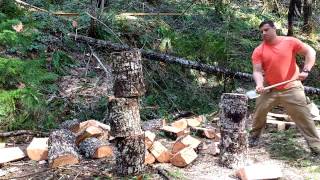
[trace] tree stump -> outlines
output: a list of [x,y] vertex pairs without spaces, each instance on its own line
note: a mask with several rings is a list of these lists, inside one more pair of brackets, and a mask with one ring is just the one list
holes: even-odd
[[114,84],[114,93],[115,97],[137,97],[142,96],[145,92],[145,87],[143,79],[143,74],[141,60],[141,52],[137,49],[135,49],[131,51],[127,51],[112,53],[113,65],[113,71],[115,83]]
[[138,99],[134,98],[115,98],[110,101],[109,106],[109,115],[111,130],[111,135],[114,137],[127,137],[133,135],[139,135],[143,133],[141,128],[140,119],[140,113],[139,108]]
[[247,109],[248,100],[247,96],[242,94],[228,93],[224,93],[221,98],[220,107],[220,131],[221,135],[220,144],[220,164],[226,167],[231,168],[237,168],[245,164],[246,160],[247,140],[247,134],[245,128]]
[[65,129],[60,129],[62,130],[58,130],[51,133],[48,140],[49,147],[48,158],[49,166],[53,168],[70,164],[75,164],[79,162],[80,157],[78,153],[78,149],[76,146],[76,138],[74,134],[70,131]]
[[94,138],[89,138],[80,143],[79,148],[80,152],[87,158],[98,158],[109,157],[113,155],[112,147],[106,142],[103,142],[98,139],[93,137]]
[[117,151],[116,166],[116,173],[120,176],[135,175],[139,175],[143,170],[144,172],[145,152],[144,135],[142,132],[142,134],[134,136],[124,137],[120,137],[116,138],[116,147]]

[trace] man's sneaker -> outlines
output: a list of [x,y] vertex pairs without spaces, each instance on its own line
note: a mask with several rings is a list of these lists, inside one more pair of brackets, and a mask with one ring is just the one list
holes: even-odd
[[259,145],[259,137],[250,137],[249,140],[249,146],[250,148],[255,147]]

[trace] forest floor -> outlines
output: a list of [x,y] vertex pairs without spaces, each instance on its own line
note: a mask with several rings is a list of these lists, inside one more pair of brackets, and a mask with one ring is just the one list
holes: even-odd
[[[311,155],[302,136],[295,130],[271,133],[267,131],[263,136],[260,145],[255,148],[249,148],[247,152],[248,158],[248,165],[258,163],[275,165],[281,168],[283,175],[283,179],[287,180],[320,179],[320,157],[315,157]],[[14,162],[7,163],[1,166],[0,173],[0,179],[124,179],[114,176],[113,169],[115,166],[115,157],[95,160],[89,160],[83,159],[79,164],[62,167],[54,169],[49,168],[47,161],[42,161],[38,162],[29,160],[27,158]],[[235,175],[236,170],[222,167],[218,164],[219,156],[213,155],[208,151],[203,152],[199,152],[197,159],[185,168],[179,168],[167,163],[156,163],[146,167],[146,171],[142,179],[196,179],[202,180],[225,179],[238,179]],[[33,137],[30,136],[22,136],[9,139],[7,145],[12,146],[26,147]],[[173,141],[159,136],[158,140],[168,147],[172,145]],[[160,123],[156,121],[151,121],[144,124],[156,123]],[[128,179],[139,179],[136,176]],[[200,140],[208,142],[205,138]],[[162,173],[158,173],[160,168]],[[164,171],[165,176],[162,176]]]

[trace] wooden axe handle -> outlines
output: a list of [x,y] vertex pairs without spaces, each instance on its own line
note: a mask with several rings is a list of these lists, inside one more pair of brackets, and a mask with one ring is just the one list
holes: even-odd
[[270,86],[265,87],[264,90],[267,90],[275,87],[289,83],[298,80],[296,79],[293,79],[289,80],[275,84],[274,84]]

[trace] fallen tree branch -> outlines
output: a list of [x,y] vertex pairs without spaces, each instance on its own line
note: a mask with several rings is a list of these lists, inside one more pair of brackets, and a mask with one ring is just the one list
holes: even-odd
[[14,136],[27,135],[33,135],[48,136],[49,134],[50,133],[36,131],[26,130],[18,130],[16,131],[4,132],[0,132],[0,137],[10,137]]
[[[145,50],[141,49],[142,57],[151,60],[159,61],[171,64],[177,64],[182,66],[182,67],[194,69],[211,74],[216,74],[223,75],[227,77],[234,78],[241,80],[249,81],[253,81],[253,77],[252,74],[240,72],[234,72],[228,69],[217,66],[213,66],[185,59],[186,58],[177,57],[166,54],[154,52],[149,50]],[[128,45],[124,44],[123,45],[115,43],[108,41],[100,40],[92,38],[86,36],[78,35],[69,32],[68,36],[76,39],[76,41],[89,43],[87,44],[103,47],[110,51],[127,51],[131,49]],[[320,95],[320,88],[309,87],[305,86],[305,91],[307,94]]]
[[119,16],[179,16],[182,14],[180,13],[123,13],[119,14]]
[[89,47],[91,51],[92,56],[94,56],[96,60],[97,60],[100,65],[104,70],[104,72],[105,70],[107,77],[110,73],[99,58],[95,53],[91,47],[90,45]]
[[26,2],[19,0],[15,0],[15,2],[23,6],[32,8],[33,9],[37,11],[45,12],[53,15],[60,16],[69,16],[67,17],[74,16],[79,16],[79,13],[74,13],[58,12],[51,12],[45,9],[40,8],[36,6],[30,4]]

